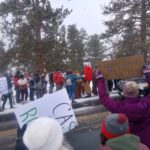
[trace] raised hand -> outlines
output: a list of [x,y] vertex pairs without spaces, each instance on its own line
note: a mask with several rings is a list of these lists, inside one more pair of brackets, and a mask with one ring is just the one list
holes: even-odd
[[143,68],[143,74],[148,75],[150,75],[150,65],[144,65]]
[[96,79],[102,78],[103,76],[99,70],[97,70],[96,69],[95,74]]

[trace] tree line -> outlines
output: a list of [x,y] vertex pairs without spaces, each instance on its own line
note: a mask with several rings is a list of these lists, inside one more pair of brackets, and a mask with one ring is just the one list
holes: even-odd
[[148,0],[111,0],[109,4],[109,5],[103,7],[103,13],[105,16],[109,16],[109,19],[104,23],[107,28],[105,32],[101,36],[102,40],[103,39],[110,44],[113,50],[112,55],[112,57],[130,56],[132,55],[139,54],[143,54],[146,60],[144,61],[149,60],[150,54],[150,1]]
[[9,44],[5,50],[3,40],[0,43],[0,72],[4,71],[8,66],[17,65],[24,65],[33,70],[38,67],[39,63],[43,63],[48,71],[52,71],[57,68],[63,70],[68,68],[77,69],[81,69],[84,61],[90,61],[93,65],[98,60],[102,60],[109,55],[112,58],[135,55],[136,54],[144,54],[145,60],[149,60],[150,52],[150,0],[111,0],[109,4],[99,9],[103,9],[103,14],[109,17],[104,23],[106,27],[106,31],[100,35],[98,34],[88,35],[84,28],[78,29],[76,25],[74,24],[67,27],[63,25],[64,19],[69,16],[72,11],[64,7],[53,9],[49,0],[5,0],[0,3],[0,24],[1,32],[4,38],[6,35]]
[[[1,47],[1,51],[5,54],[0,55],[3,59],[0,64],[1,72],[9,65],[24,65],[33,70],[38,68],[40,63],[43,66],[43,62],[48,71],[52,71],[58,69],[64,70],[68,68],[76,69],[80,69],[84,61],[90,61],[102,59],[102,55],[98,55],[103,52],[103,46],[100,39],[100,36],[97,34],[89,36],[84,29],[78,29],[75,24],[65,27],[63,24],[64,19],[71,13],[71,10],[63,8],[64,7],[54,9],[52,8],[49,0],[6,0],[0,3],[0,18],[1,30],[4,35],[6,35],[9,42],[8,51],[4,50],[3,44]],[[93,52],[90,51],[91,47],[90,42],[96,42],[92,48]]]

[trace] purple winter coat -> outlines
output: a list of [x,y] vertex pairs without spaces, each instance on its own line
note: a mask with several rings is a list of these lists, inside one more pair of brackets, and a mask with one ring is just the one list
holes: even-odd
[[[128,117],[131,131],[131,133],[140,137],[141,143],[145,144],[146,145],[150,148],[150,94],[147,96],[142,98],[134,97],[124,97],[126,98],[122,101],[117,101],[112,98],[109,97],[107,93],[106,86],[104,78],[100,78],[99,80],[98,78],[97,84],[99,93],[99,97],[102,103],[110,112],[115,113],[125,113],[127,116]],[[147,81],[150,88],[150,77],[149,78],[148,76]]]

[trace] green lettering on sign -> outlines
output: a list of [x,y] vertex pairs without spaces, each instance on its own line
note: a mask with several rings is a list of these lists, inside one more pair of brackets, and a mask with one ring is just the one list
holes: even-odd
[[36,114],[37,116],[37,111],[36,107],[35,107],[31,109],[19,116],[22,117],[23,117],[23,118],[22,122],[27,124],[31,121],[38,118],[37,117]]

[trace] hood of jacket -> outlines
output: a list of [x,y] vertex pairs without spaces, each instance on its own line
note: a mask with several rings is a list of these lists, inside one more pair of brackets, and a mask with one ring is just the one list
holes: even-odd
[[107,146],[113,149],[114,150],[128,150],[126,149],[131,150],[138,150],[139,148],[140,141],[139,137],[138,137],[134,135],[129,134],[125,134],[125,135],[114,138],[111,139],[106,142],[106,146]]

